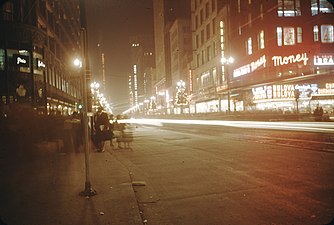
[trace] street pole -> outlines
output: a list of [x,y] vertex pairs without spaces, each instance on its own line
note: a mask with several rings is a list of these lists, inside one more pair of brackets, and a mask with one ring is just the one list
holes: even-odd
[[229,67],[228,69],[229,65],[230,64],[227,64],[226,68],[227,74],[226,72],[227,77],[226,75],[227,83],[227,91],[228,107],[228,113],[232,112],[231,111],[230,100],[230,80]]
[[88,45],[86,27],[87,27],[86,23],[85,6],[84,0],[80,0],[81,26],[81,32],[83,55],[83,91],[82,89],[83,97],[83,105],[84,103],[82,122],[84,130],[84,138],[83,136],[84,141],[85,159],[86,176],[85,185],[85,190],[79,193],[80,196],[93,196],[98,193],[92,188],[90,180],[90,163],[89,159],[90,141],[89,135],[88,118],[88,110],[92,107],[89,107],[88,102],[88,91],[90,90],[88,86],[88,82],[90,78],[88,72],[89,68],[88,61]]

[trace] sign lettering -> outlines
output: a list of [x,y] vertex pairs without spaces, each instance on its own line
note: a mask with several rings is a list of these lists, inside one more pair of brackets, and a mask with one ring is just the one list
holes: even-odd
[[19,56],[17,58],[17,63],[18,65],[22,64],[26,64],[27,62],[27,61]]
[[251,63],[236,69],[233,72],[233,77],[237,77],[250,73],[254,71],[260,67],[262,67],[260,66],[266,67],[266,57],[264,54],[263,56],[258,59],[258,60],[251,62]]
[[280,66],[294,63],[303,62],[304,65],[307,65],[307,61],[309,60],[306,53],[304,53],[300,54],[287,56],[281,57],[283,56],[273,56],[272,59],[274,63],[274,66]]
[[328,56],[314,56],[314,65],[334,65],[334,60],[332,55]]
[[31,66],[29,64],[29,56],[24,55],[14,54],[13,57],[13,63],[18,66],[23,67],[27,67]]
[[273,98],[294,98],[294,85],[273,85]]
[[39,59],[37,59],[37,64],[38,68],[44,68],[42,69],[46,68],[46,66],[44,62]]

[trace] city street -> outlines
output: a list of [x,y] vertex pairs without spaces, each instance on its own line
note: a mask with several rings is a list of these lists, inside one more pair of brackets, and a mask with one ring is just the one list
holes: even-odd
[[140,209],[143,213],[142,217],[147,220],[149,224],[239,224],[298,224],[302,225],[327,224],[334,218],[334,206],[333,202],[334,190],[333,140],[333,136],[325,133],[310,133],[217,127],[186,125],[165,125],[164,126],[140,127],[136,129],[136,136],[133,150],[115,151],[114,155],[130,171],[132,180],[138,183],[134,188]]
[[[333,134],[328,132],[318,132],[290,131],[256,128],[242,128],[227,126],[219,126],[159,123],[154,125],[133,125],[134,141],[130,149],[112,149],[107,141],[105,153],[90,152],[92,187],[97,191],[97,195],[89,198],[78,196],[84,187],[85,172],[84,155],[81,148],[75,152],[65,148],[57,149],[55,143],[40,143],[34,148],[29,148],[18,142],[13,148],[1,146],[0,151],[1,190],[0,217],[6,225],[105,225],[149,224],[176,225],[242,225],[257,224],[270,225],[274,224],[291,225],[318,225],[329,224],[334,217],[334,173]],[[318,127],[326,124],[313,124]]]

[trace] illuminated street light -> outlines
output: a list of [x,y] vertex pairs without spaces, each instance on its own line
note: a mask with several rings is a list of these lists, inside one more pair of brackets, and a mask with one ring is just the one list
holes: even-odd
[[[82,78],[83,82],[82,93],[83,91],[82,97],[83,95],[83,105],[84,105],[82,109],[83,114],[81,123],[82,122],[84,130],[83,135],[84,148],[85,152],[85,161],[86,173],[85,190],[80,193],[81,196],[91,196],[96,195],[96,191],[92,189],[90,180],[90,176],[89,149],[89,145],[90,147],[89,139],[88,116],[88,104],[87,95],[88,89],[86,79],[86,71],[84,67],[83,69]],[[81,60],[77,59],[76,58],[73,62],[76,67],[81,68],[85,65]]]
[[187,103],[185,90],[186,88],[186,83],[182,80],[181,80],[177,82],[177,87],[176,85],[177,91],[176,96],[177,102],[175,102],[179,105],[181,105],[181,114],[183,114],[183,105],[185,105]]
[[234,63],[234,58],[232,57],[227,57],[229,58],[222,57],[221,60],[222,65],[225,66],[226,66],[226,73],[227,89],[228,106],[228,113],[232,112],[231,111],[230,102],[230,80],[229,67],[228,69],[229,65],[230,65]]
[[94,82],[90,84],[91,89],[95,90],[94,91],[99,89],[100,88],[100,84],[98,82]]
[[73,63],[75,67],[80,68],[82,68],[82,61],[80,59],[76,58],[77,59],[74,59]]

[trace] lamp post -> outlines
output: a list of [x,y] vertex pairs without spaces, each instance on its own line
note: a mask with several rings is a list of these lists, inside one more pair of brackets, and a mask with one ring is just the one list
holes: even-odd
[[225,72],[225,67],[226,69],[226,74],[227,90],[228,106],[228,113],[232,112],[231,111],[230,102],[230,80],[229,67],[228,69],[229,65],[230,65],[234,63],[234,58],[232,57],[227,57],[229,58],[222,57],[221,59],[221,63],[224,67],[224,74]]
[[89,151],[90,141],[89,137],[88,116],[88,104],[87,95],[88,89],[86,79],[85,60],[83,60],[83,62],[79,59],[75,59],[73,63],[77,67],[83,70],[82,76],[83,80],[82,89],[83,104],[82,113],[83,113],[82,117],[83,137],[83,141],[85,153],[85,163],[86,173],[85,190],[81,192],[80,193],[81,196],[92,196],[97,194],[95,190],[92,189],[90,179],[90,170]]

